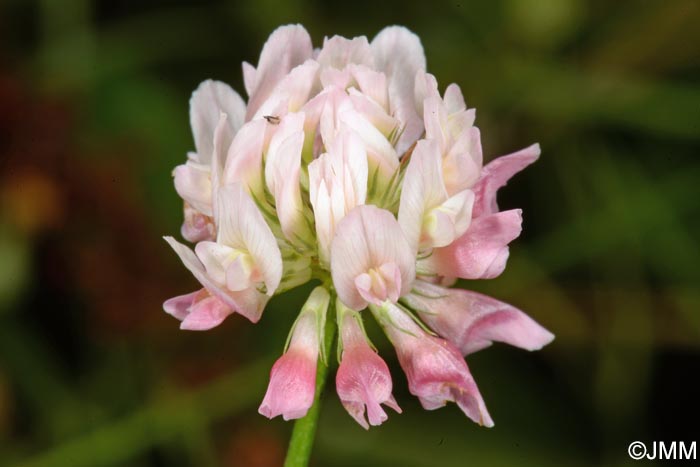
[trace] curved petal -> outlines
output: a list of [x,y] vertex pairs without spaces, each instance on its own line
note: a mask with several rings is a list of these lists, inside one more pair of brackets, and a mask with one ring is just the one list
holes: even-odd
[[433,330],[459,348],[464,356],[487,347],[494,342],[502,342],[531,351],[538,350],[549,344],[555,336],[517,308],[495,299],[475,292],[459,289],[449,289],[422,281],[416,281],[412,292],[403,298],[406,304],[418,312],[421,319]]
[[[387,416],[380,404],[385,404],[400,413],[401,412],[392,395],[392,382],[389,370],[385,362],[370,346],[359,324],[360,316],[346,311],[339,321],[340,329],[340,337],[343,349],[340,364],[336,376],[336,387],[338,395],[343,405],[350,415],[364,428],[368,429],[370,425],[376,426],[386,421]],[[367,414],[367,420],[365,416],[365,409]]]
[[[339,116],[340,122],[356,133],[364,142],[367,155],[370,173],[377,172],[376,179],[378,186],[375,190],[380,190],[387,187],[388,183],[399,167],[399,158],[397,153],[385,136],[362,115],[357,111],[353,109],[348,109],[343,111]],[[372,175],[371,179],[376,178]]]
[[227,114],[227,121],[231,135],[235,134],[243,123],[246,107],[241,97],[228,85],[220,81],[206,80],[194,91],[190,100],[190,121],[193,133],[198,160],[201,164],[207,164],[212,160],[214,133],[222,112]]
[[320,68],[318,63],[308,59],[306,62],[293,68],[286,76],[281,79],[269,96],[264,100],[259,108],[254,115],[253,120],[272,115],[280,117],[284,116],[288,112],[297,112],[308,101],[310,97],[318,92],[317,85],[317,77]]
[[384,73],[376,71],[366,66],[358,65],[350,65],[349,68],[353,77],[358,84],[360,91],[366,96],[376,103],[385,110],[389,110],[387,81]]
[[508,255],[508,244],[519,236],[521,230],[522,216],[520,208],[494,214],[473,218],[469,227],[465,234],[446,247],[434,249],[432,255],[422,265],[443,276],[467,279],[488,279],[496,277],[502,273],[505,268]]
[[497,190],[505,185],[510,178],[538,159],[541,151],[539,144],[534,144],[526,148],[511,154],[497,158],[492,161],[484,167],[480,177],[473,189],[476,195],[476,199],[473,214],[474,217],[490,214],[498,212],[498,207],[496,201],[496,194]]
[[185,164],[180,165],[175,168],[173,172],[175,189],[180,197],[195,210],[205,215],[212,216],[212,186],[210,172],[208,167],[190,161]]
[[261,119],[248,122],[242,126],[234,138],[228,150],[225,164],[221,181],[223,185],[239,183],[246,187],[249,192],[260,194],[263,187],[261,172],[263,146],[265,142],[265,135],[266,121]]
[[191,249],[184,245],[178,242],[173,237],[163,237],[178,255],[185,266],[195,277],[206,290],[212,295],[220,299],[234,311],[244,316],[254,323],[258,321],[269,298],[265,295],[252,288],[241,292],[233,292],[226,290],[224,286],[216,282],[211,278],[207,274],[204,266]]
[[306,415],[313,402],[315,391],[317,356],[302,349],[291,348],[278,359],[271,370],[268,388],[261,405],[258,410],[260,414],[271,419],[279,415],[283,416],[284,420],[298,419]]
[[420,140],[416,145],[405,173],[402,188],[398,219],[415,256],[418,251],[432,246],[424,231],[424,218],[429,211],[438,206],[447,199],[442,176],[442,170],[441,157],[436,140]]
[[197,298],[202,295],[202,290],[206,295],[206,290],[202,289],[187,294],[174,297],[167,300],[163,303],[163,307],[164,311],[177,319],[181,321],[189,314],[189,310]]
[[480,176],[482,169],[482,153],[480,132],[477,127],[469,126],[457,136],[452,146],[443,157],[443,173],[447,192],[451,195],[474,186]]
[[360,310],[367,306],[367,302],[362,296],[356,286],[356,278],[361,275],[380,268],[386,264],[394,263],[399,270],[401,282],[399,297],[409,291],[415,276],[415,259],[410,246],[394,216],[388,211],[369,205],[361,205],[349,212],[337,226],[336,233],[331,245],[331,274],[339,297],[344,304],[353,309]]
[[362,36],[351,39],[336,35],[330,38],[326,37],[322,48],[315,60],[323,67],[332,67],[342,71],[348,64],[359,64],[371,67],[374,61],[371,48],[366,37]]
[[418,37],[406,28],[398,26],[392,26],[384,29],[373,39],[371,46],[374,57],[376,69],[385,73],[389,84],[390,111],[404,123],[404,130],[396,146],[399,155],[407,150],[420,135],[422,128],[420,117],[417,113],[414,101],[414,91],[416,74],[421,70],[426,70],[426,61],[422,45]]
[[266,294],[271,297],[279,285],[283,269],[281,253],[273,234],[256,205],[239,183],[221,187],[219,197],[218,228],[217,242],[235,249],[244,251],[249,254],[262,277],[266,287]]
[[212,329],[222,323],[226,317],[233,313],[233,310],[224,302],[220,299],[214,296],[210,296],[193,304],[187,315],[182,321],[180,329],[184,330],[201,331]]
[[[286,25],[278,28],[272,33],[266,42],[261,53],[257,69],[253,72],[248,67],[246,82],[246,87],[250,88],[248,105],[246,113],[246,120],[250,120],[270,94],[281,79],[288,74],[290,70],[311,58],[313,50],[310,37],[306,30],[300,25]],[[255,84],[249,83],[254,78]]]
[[451,83],[447,88],[444,94],[444,100],[447,111],[449,115],[466,110],[466,104],[460,88],[456,83]]
[[380,308],[375,306],[369,307],[394,346],[401,366],[407,376],[410,392],[418,398],[425,409],[432,410],[442,407],[448,402],[455,402],[468,417],[480,425],[493,426],[493,422],[486,408],[484,401],[464,359],[457,349],[447,341],[427,334],[405,313],[395,305],[387,303]]
[[214,225],[213,218],[204,214],[190,206],[186,201],[184,204],[184,220],[181,229],[181,235],[188,241],[194,243],[206,240],[214,240],[216,233],[216,229]]
[[[300,418],[306,414],[313,403],[316,381],[316,372],[320,347],[320,331],[324,328],[318,318],[320,312],[325,315],[325,310],[319,310],[307,309],[306,304],[293,328],[289,346],[285,354],[277,360],[271,371],[269,386],[259,409],[259,413],[269,418],[282,415],[285,420]],[[327,293],[318,295],[325,295],[318,305],[328,307]]]
[[427,238],[429,238],[432,247],[443,247],[449,245],[466,232],[471,222],[471,214],[474,198],[474,193],[470,190],[465,190],[449,198],[429,213],[425,229]]

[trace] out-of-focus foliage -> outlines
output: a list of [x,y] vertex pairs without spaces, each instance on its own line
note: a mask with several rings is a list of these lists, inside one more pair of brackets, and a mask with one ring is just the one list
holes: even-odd
[[[422,37],[430,70],[442,83],[457,82],[477,114],[488,158],[540,141],[544,156],[500,193],[503,207],[524,207],[526,232],[512,247],[509,268],[500,279],[463,286],[490,292],[522,308],[557,335],[555,342],[537,355],[499,346],[468,358],[497,426],[490,430],[474,426],[453,407],[425,413],[409,395],[400,372],[395,372],[395,394],[405,413],[367,434],[345,415],[332,390],[325,397],[314,463],[320,466],[627,465],[627,446],[632,440],[699,441],[696,374],[700,367],[700,163],[700,3],[694,0],[616,1],[553,0],[326,2],[312,0],[177,1],[4,0],[0,14],[0,465],[35,466],[279,466],[291,425],[257,415],[271,362],[278,354],[304,295],[297,292],[275,299],[258,326],[236,317],[208,333],[185,333],[159,308],[163,299],[193,289],[194,282],[159,236],[178,232],[182,209],[169,174],[192,147],[187,111],[188,94],[205,78],[225,79],[243,94],[240,61],[255,62],[264,39],[278,24],[302,22],[319,44],[324,35],[373,35],[386,24],[404,24]],[[392,353],[384,338],[375,337],[385,356]]]

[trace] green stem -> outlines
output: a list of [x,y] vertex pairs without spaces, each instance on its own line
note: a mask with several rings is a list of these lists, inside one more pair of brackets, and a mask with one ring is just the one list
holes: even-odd
[[306,416],[297,420],[294,425],[285,461],[284,467],[308,467],[315,437],[320,411],[320,401],[325,385],[329,371],[330,362],[332,361],[331,352],[336,329],[334,314],[335,314],[334,297],[333,294],[326,319],[326,329],[324,342],[326,362],[319,361],[317,367],[316,385],[314,401]]

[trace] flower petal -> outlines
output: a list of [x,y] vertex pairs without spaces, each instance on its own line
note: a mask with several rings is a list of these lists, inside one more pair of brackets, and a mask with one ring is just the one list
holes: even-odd
[[417,114],[414,98],[415,79],[418,72],[426,69],[426,61],[422,45],[419,38],[406,28],[398,26],[392,26],[384,29],[373,39],[371,46],[374,56],[376,69],[385,73],[389,84],[389,96],[391,113],[399,119],[404,125],[403,131],[396,145],[396,149],[399,154],[404,153],[418,138],[422,132],[421,117]]
[[312,293],[303,308],[293,328],[288,350],[274,365],[271,371],[269,386],[258,412],[270,419],[281,414],[285,420],[300,418],[306,414],[313,403],[316,383],[316,372],[321,343],[320,339],[325,327],[325,317],[330,297],[327,291],[318,286]]
[[473,218],[470,225],[465,234],[446,247],[434,249],[432,256],[422,262],[421,269],[426,268],[440,275],[450,277],[459,277],[465,279],[488,279],[496,277],[502,273],[505,268],[508,255],[508,244],[519,236],[521,229],[522,217],[520,208],[494,214]]
[[265,133],[266,123],[264,119],[247,122],[242,126],[234,138],[228,150],[224,169],[221,181],[224,185],[240,183],[251,193],[260,194],[263,190],[261,171],[263,147],[265,143]]
[[189,310],[198,296],[201,296],[203,288],[191,293],[171,298],[167,300],[163,303],[163,310],[167,313],[181,321],[189,314]]
[[[339,320],[340,334],[343,349],[340,364],[336,376],[336,389],[343,405],[351,416],[362,426],[367,430],[370,425],[376,426],[387,420],[387,415],[379,404],[386,404],[401,413],[392,396],[392,382],[389,370],[385,362],[370,346],[359,323],[360,315],[346,311]],[[365,418],[365,408],[369,422]]]
[[497,190],[506,184],[510,178],[537,160],[541,152],[539,144],[534,144],[526,148],[511,154],[497,158],[492,161],[483,168],[480,178],[477,182],[473,189],[476,195],[476,199],[473,214],[474,217],[490,214],[498,212],[498,207],[496,201],[496,194]]
[[177,166],[173,172],[175,188],[179,196],[195,210],[205,215],[212,216],[212,186],[209,167],[189,161],[187,163]]
[[337,226],[336,233],[331,245],[331,274],[339,297],[346,306],[359,311],[368,305],[357,288],[354,280],[359,276],[375,268],[379,268],[386,263],[394,263],[400,271],[401,287],[400,296],[408,292],[415,276],[415,259],[410,246],[394,216],[388,211],[369,205],[354,207]]
[[190,121],[195,141],[195,146],[199,162],[203,164],[210,164],[213,152],[213,144],[215,128],[219,122],[221,112],[227,114],[227,125],[229,126],[231,135],[235,134],[243,123],[246,107],[241,97],[228,85],[220,81],[206,80],[194,91],[190,100]]
[[234,312],[225,302],[214,296],[210,296],[194,304],[191,308],[188,314],[182,321],[180,329],[184,330],[201,331],[212,329],[222,323],[226,317]]
[[538,350],[549,344],[555,336],[517,308],[495,299],[475,292],[459,289],[449,289],[422,281],[415,281],[413,292],[403,298],[406,304],[418,312],[421,319],[433,330],[459,348],[464,356],[487,347],[494,342],[502,342],[531,351]]
[[267,302],[268,297],[254,289],[249,289],[242,292],[230,292],[207,275],[205,267],[190,248],[178,242],[173,237],[163,237],[176,252],[185,266],[208,292],[221,300],[233,310],[249,319],[252,323],[258,321]]
[[269,386],[259,409],[259,413],[271,419],[279,415],[283,416],[284,420],[298,419],[306,415],[313,402],[315,391],[317,356],[303,349],[291,348],[278,359],[271,370]]
[[[246,88],[250,88],[248,105],[246,113],[246,120],[250,120],[262,104],[269,96],[280,80],[294,68],[312,57],[312,46],[310,37],[306,30],[300,25],[288,25],[277,28],[270,36],[266,42],[261,53],[257,68],[254,74],[248,69],[246,81]],[[255,84],[249,83],[255,77]]]
[[219,226],[217,238],[217,242],[235,249],[242,250],[249,254],[262,277],[267,289],[266,294],[271,297],[279,285],[283,269],[281,253],[273,234],[256,205],[239,183],[221,187],[219,197],[220,201],[217,222]]
[[420,140],[416,145],[405,173],[402,189],[398,218],[400,224],[408,240],[414,255],[420,250],[428,249],[432,246],[423,231],[425,215],[432,209],[438,206],[447,199],[442,176],[442,170],[441,157],[436,140]]
[[400,364],[406,374],[409,384],[409,391],[418,398],[425,409],[432,410],[442,407],[448,402],[455,402],[468,417],[480,425],[493,426],[493,422],[487,410],[480,393],[465,361],[456,348],[447,341],[427,334],[405,313],[395,305],[386,302],[381,308],[371,305],[370,309],[395,347]]
[[349,39],[337,35],[330,38],[326,37],[322,48],[316,60],[322,67],[332,67],[342,71],[348,64],[359,64],[371,67],[374,61],[372,51],[366,37],[362,36]]
[[314,60],[307,60],[306,62],[293,68],[275,87],[273,91],[270,95],[261,105],[255,114],[253,120],[262,118],[266,116],[273,116],[282,117],[288,112],[297,112],[308,101],[310,97],[318,92],[317,85],[317,77],[320,67]]

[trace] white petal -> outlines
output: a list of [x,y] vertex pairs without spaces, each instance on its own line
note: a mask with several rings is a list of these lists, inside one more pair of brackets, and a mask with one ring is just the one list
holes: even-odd
[[357,65],[351,65],[349,68],[362,93],[370,98],[384,109],[388,110],[388,93],[386,76],[384,73],[378,72],[365,66]]
[[251,88],[249,93],[250,97],[246,114],[246,120],[250,120],[256,113],[261,104],[268,98],[279,81],[284,77],[295,67],[303,63],[312,56],[312,46],[310,37],[302,25],[286,25],[278,28],[271,34],[263,47],[255,74],[255,86],[245,86]]
[[430,213],[430,217],[435,218],[435,227],[434,231],[428,232],[431,242],[431,248],[443,247],[448,245],[465,233],[469,226],[471,221],[472,209],[474,202],[474,193],[470,190],[464,190],[448,199],[438,207],[433,209]]
[[401,195],[398,219],[414,254],[433,245],[426,243],[424,228],[424,218],[429,211],[443,203],[447,198],[442,177],[441,157],[437,142],[433,140],[420,140],[416,145],[405,173]]
[[373,66],[374,61],[371,48],[366,37],[362,36],[350,39],[339,36],[332,36],[334,37],[324,39],[324,45],[316,59],[318,63],[325,67],[332,67],[341,70],[345,68],[348,64],[362,64],[370,67]]
[[403,96],[413,98],[415,76],[417,71],[426,68],[426,61],[422,45],[418,37],[406,28],[398,26],[392,26],[384,29],[373,39],[371,46],[375,61],[375,68],[385,73],[392,84],[390,86],[394,88]]
[[444,94],[444,100],[448,114],[453,114],[462,111],[466,110],[466,104],[463,96],[461,90],[457,84],[451,83],[447,88]]
[[367,153],[370,168],[370,172],[378,171],[378,175],[377,179],[381,187],[385,187],[385,185],[391,178],[399,167],[399,159],[395,150],[383,134],[376,128],[365,118],[354,109],[343,111],[340,115],[340,121],[351,129],[354,130],[364,143]]
[[201,213],[208,216],[212,216],[212,187],[210,173],[208,167],[188,161],[187,163],[176,167],[173,172],[175,188],[179,196],[183,198],[192,208]]
[[221,188],[219,194],[219,226],[217,242],[235,249],[247,252],[252,258],[265,283],[268,295],[271,296],[277,288],[280,282],[282,274],[282,263],[281,254],[276,239],[254,202],[240,184],[233,184]]
[[195,247],[195,252],[198,258],[204,266],[207,274],[210,277],[219,284],[225,284],[226,280],[226,267],[233,259],[235,252],[231,247],[214,242],[208,241],[199,242]]
[[338,225],[331,247],[331,271],[335,287],[342,302],[354,310],[360,310],[367,306],[367,302],[360,294],[355,284],[356,278],[374,268],[379,268],[386,263],[394,263],[399,268],[401,281],[401,290],[399,295],[403,295],[409,291],[415,276],[415,258],[399,224],[390,212],[371,205],[362,205],[351,210]]
[[288,75],[281,79],[269,96],[261,105],[255,114],[253,120],[261,118],[268,115],[281,116],[288,112],[297,112],[308,101],[310,97],[318,92],[317,85],[317,77],[319,69],[319,65],[315,61],[309,60],[297,66],[290,71]]
[[258,293],[258,292],[252,289],[252,295],[243,295],[229,292],[223,287],[208,276],[204,267],[195,254],[190,248],[178,242],[173,237],[163,237],[178,255],[185,266],[206,289],[210,293],[223,301],[234,310],[254,322],[259,319],[266,302],[267,297]]
[[236,133],[242,124],[246,108],[242,98],[228,85],[220,81],[207,80],[200,84],[198,88],[194,91],[190,100],[190,120],[194,138],[196,151],[200,162],[207,165],[213,156],[213,142],[215,129],[219,121],[221,112],[227,114],[231,136]]
[[414,98],[415,80],[418,70],[425,70],[426,64],[424,52],[419,38],[405,27],[393,26],[383,29],[373,40],[371,45],[375,60],[375,68],[385,73],[389,84],[389,96],[391,113],[403,123],[404,129],[396,146],[397,152],[402,155],[420,136],[422,129],[421,119],[417,112]]
[[254,66],[247,62],[243,62],[242,65],[243,76],[246,93],[250,96],[254,90],[256,82],[256,70]]
[[234,138],[228,150],[221,184],[228,184],[240,183],[253,193],[260,193],[263,187],[261,172],[263,146],[265,142],[265,132],[266,124],[265,120],[258,120],[245,123]]

